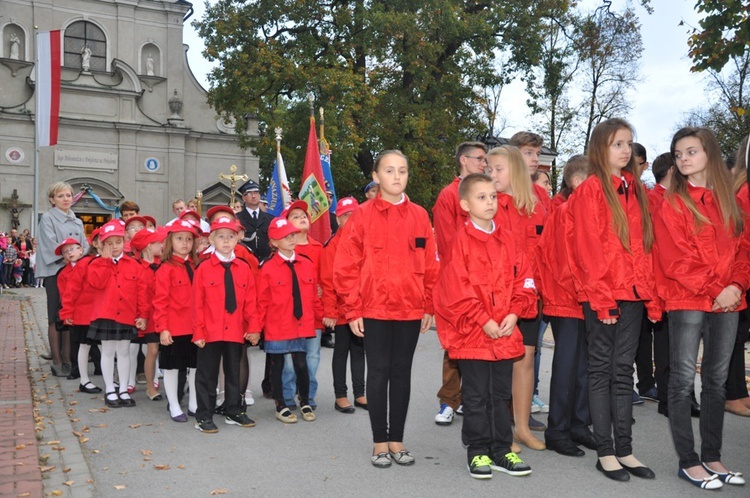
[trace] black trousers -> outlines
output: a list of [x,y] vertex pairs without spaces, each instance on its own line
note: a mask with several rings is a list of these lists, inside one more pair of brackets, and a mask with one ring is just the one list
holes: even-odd
[[405,422],[410,398],[412,361],[420,333],[421,320],[405,321],[389,321],[364,318],[364,346],[366,351],[367,373],[367,388],[368,412],[370,419],[374,443],[395,442],[403,442]]
[[457,360],[462,376],[462,389],[464,412],[462,430],[462,442],[467,448],[467,457],[469,464],[475,456],[487,455],[494,459],[501,458],[509,452],[512,441],[512,432],[508,407],[511,395],[513,360],[490,361],[474,360]]
[[[270,369],[270,377],[271,389],[275,402],[277,412],[282,411],[286,406],[283,393],[283,384],[282,377],[284,365],[285,354],[275,354],[267,353],[266,363]],[[290,354],[294,371],[296,376],[297,389],[299,394],[301,408],[302,407],[309,404],[309,387],[310,381],[305,352],[294,352]]]
[[739,318],[738,331],[729,365],[729,370],[726,385],[726,401],[748,398],[748,392],[745,377],[744,347],[750,331],[750,310],[746,309],[739,313]]
[[636,387],[640,393],[644,393],[654,387],[656,383],[654,376],[653,339],[653,333],[652,324],[644,313],[642,321],[635,361],[636,371],[638,379]]
[[591,422],[589,407],[588,382],[588,345],[586,337],[586,329],[584,320],[550,316],[549,318],[555,343],[551,374],[548,426],[545,432],[545,440],[560,440],[583,436],[589,433]]
[[634,363],[641,327],[644,306],[642,302],[617,301],[621,316],[614,325],[607,325],[600,321],[588,303],[583,303],[587,334],[589,357],[589,402],[595,439],[597,444],[597,453],[599,457],[615,455],[621,457],[632,454],[632,398]]
[[351,330],[348,324],[335,326],[335,338],[332,365],[334,392],[336,398],[340,398],[347,397],[346,371],[347,359],[350,359],[350,366],[352,382],[352,389],[355,398],[361,397],[365,395],[365,356],[363,339],[354,335]]
[[207,342],[204,347],[198,349],[197,358],[196,383],[197,408],[196,415],[196,420],[208,420],[212,418],[216,405],[216,390],[220,365],[222,358],[225,380],[225,403],[226,413],[230,415],[238,415],[241,411],[241,394],[239,388],[239,368],[240,356],[243,351],[243,345],[239,343],[223,341]]

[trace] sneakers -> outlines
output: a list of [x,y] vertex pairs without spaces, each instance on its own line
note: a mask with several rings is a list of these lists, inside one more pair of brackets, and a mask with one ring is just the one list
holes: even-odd
[[440,407],[440,411],[438,413],[435,417],[435,424],[442,426],[448,426],[452,423],[454,416],[454,411],[448,404],[442,403]]
[[656,386],[655,386],[644,392],[640,393],[641,398],[646,400],[658,402],[659,400],[659,395],[658,390]]
[[479,455],[474,457],[468,465],[469,474],[472,478],[479,479],[488,479],[492,478],[492,460],[486,455]]
[[209,419],[207,420],[197,420],[194,426],[196,429],[204,433],[218,433],[218,428],[213,421],[214,420]]
[[146,378],[145,373],[138,373],[136,379],[137,379],[136,382],[138,384],[146,384]]
[[547,427],[544,423],[535,419],[530,415],[529,417],[529,421],[528,423],[530,430],[537,431],[544,431],[548,428]]
[[257,424],[251,419],[244,412],[236,415],[231,415],[227,414],[225,418],[225,423],[228,425],[238,425],[242,427],[253,427]]
[[633,389],[632,396],[632,404],[635,405],[640,405],[644,404],[644,401],[638,393],[634,390]]
[[534,395],[532,399],[531,406],[531,413],[549,413],[549,406],[540,399],[538,395]]
[[492,470],[494,470],[506,473],[512,476],[523,476],[531,474],[531,468],[520,459],[517,454],[510,452],[495,462],[490,459],[490,466]]
[[463,413],[464,406],[462,402],[456,410],[454,414],[463,416],[464,412]]

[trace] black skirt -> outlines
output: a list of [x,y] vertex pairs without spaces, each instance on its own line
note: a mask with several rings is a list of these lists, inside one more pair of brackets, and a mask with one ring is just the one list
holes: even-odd
[[143,336],[139,336],[137,340],[131,342],[138,342],[136,343],[141,344],[160,343],[160,335],[155,332],[150,332],[152,333],[147,333]]
[[135,326],[131,325],[123,324],[107,319],[97,319],[92,322],[87,333],[87,337],[93,340],[100,341],[113,340],[117,341],[122,340],[130,341],[137,338],[137,332]]
[[98,341],[92,340],[87,337],[89,331],[90,325],[74,325],[70,327],[70,338],[71,342],[77,342],[81,344],[93,345],[98,343]]
[[160,345],[159,364],[159,368],[167,370],[190,368],[195,368],[197,365],[197,356],[198,348],[192,341],[192,335],[182,335],[180,336],[172,336],[173,344],[168,346]]

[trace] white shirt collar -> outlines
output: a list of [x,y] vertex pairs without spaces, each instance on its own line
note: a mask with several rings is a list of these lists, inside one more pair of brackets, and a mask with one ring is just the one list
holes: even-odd
[[246,211],[252,216],[254,213],[259,215],[260,208],[252,209],[246,206],[245,207]]
[[277,251],[278,255],[285,261],[295,261],[296,259],[296,254],[294,251],[291,257],[287,257],[279,251]]
[[219,253],[214,250],[214,253],[221,262],[230,262],[235,259],[235,254],[233,250],[231,254],[228,258]]
[[479,226],[472,220],[470,220],[473,225],[476,229],[485,233],[490,234],[494,233],[494,232],[496,228],[494,221],[495,220],[491,220],[492,226],[490,231],[488,231],[484,229]]

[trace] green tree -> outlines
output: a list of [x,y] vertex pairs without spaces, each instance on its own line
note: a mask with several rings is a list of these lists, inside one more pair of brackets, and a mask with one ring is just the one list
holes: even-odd
[[306,96],[311,90],[326,111],[326,136],[333,150],[333,168],[339,194],[361,194],[361,188],[368,180],[376,152],[385,148],[399,148],[410,158],[411,176],[408,192],[413,200],[430,208],[441,187],[456,173],[450,157],[457,143],[482,133],[476,84],[498,78],[494,68],[497,56],[507,57],[506,71],[527,70],[539,58],[540,21],[551,7],[567,7],[567,0],[483,2],[464,0],[387,1],[339,0],[315,1],[307,0],[223,0],[208,6],[204,19],[195,22],[206,44],[205,57],[220,64],[210,74],[209,102],[218,112],[235,116],[241,133],[246,125],[243,117],[251,115],[259,119],[263,135],[257,143],[244,143],[257,149],[265,177],[276,151],[272,128],[279,126],[285,130],[283,155],[293,185],[300,175],[309,120]]
[[689,54],[693,61],[692,71],[698,71],[712,70],[719,73],[732,58],[740,57],[747,51],[750,44],[750,3],[746,0],[698,0],[695,5],[695,10],[706,15],[699,22],[700,28],[693,28],[688,40]]

